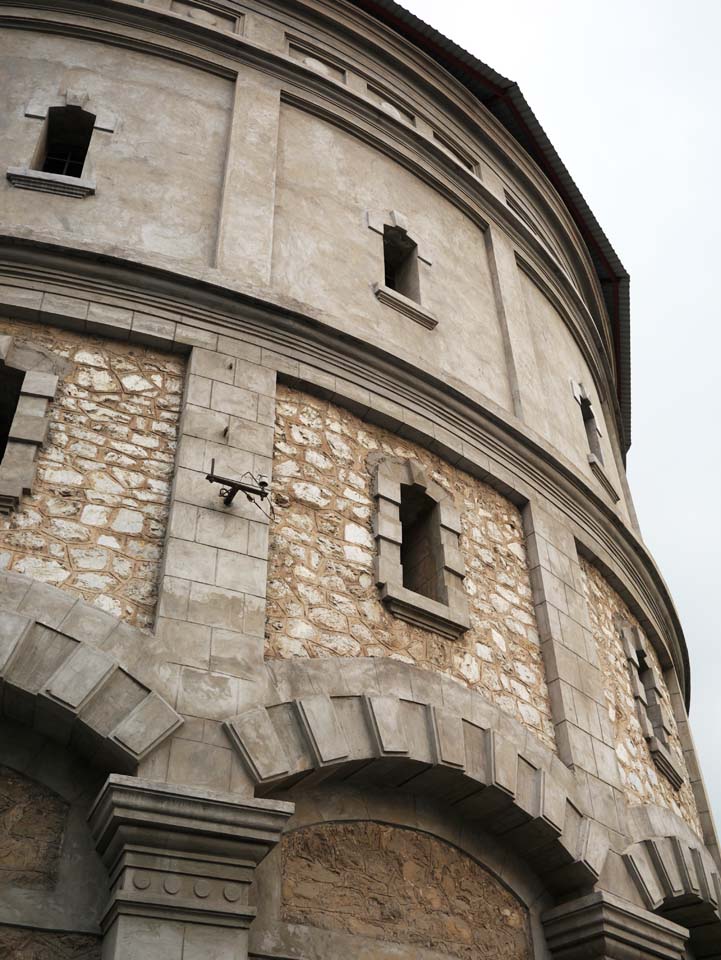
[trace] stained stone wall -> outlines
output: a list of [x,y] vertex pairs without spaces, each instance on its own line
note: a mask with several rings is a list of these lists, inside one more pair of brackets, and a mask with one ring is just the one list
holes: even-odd
[[31,930],[0,924],[0,955],[7,960],[101,960],[101,942],[99,937],[81,934]]
[[38,470],[32,494],[24,498],[18,512],[0,520],[0,568],[20,572],[78,595],[134,625],[146,627],[153,623],[158,571],[166,522],[185,366],[183,358],[143,346],[99,338],[50,327],[2,319],[0,331],[67,359],[67,368],[51,410],[49,436],[38,456]]
[[[676,791],[669,781],[655,766],[638,721],[627,661],[618,626],[619,620],[624,620],[640,629],[638,621],[621,598],[596,568],[585,560],[581,560],[584,591],[597,644],[609,717],[612,724],[623,787],[629,802],[654,803],[665,806],[684,819],[698,835],[702,836],[696,805],[682,756],[678,733],[670,704],[668,712],[674,727],[669,740],[679,761],[686,782]],[[658,659],[648,643],[648,649],[655,662],[658,673],[663,676]],[[668,698],[668,692],[664,686],[664,696]]]
[[287,922],[412,945],[468,960],[529,960],[533,956],[526,908],[491,874],[462,852],[434,837],[403,828],[363,821],[315,825],[291,833],[282,838],[282,918]]
[[56,882],[64,827],[69,804],[47,787],[6,766],[0,765],[0,884],[10,883],[23,888],[52,890]]
[[[280,385],[277,396],[273,474],[276,507],[271,532],[266,658],[353,656],[390,657],[449,675],[482,693],[531,729],[551,747],[555,746],[550,706],[537,633],[520,514],[514,505],[487,486],[425,451],[329,402]],[[380,601],[373,574],[374,544],[372,533],[371,465],[367,457],[381,453],[421,461],[431,478],[451,494],[460,510],[463,530],[461,545],[467,571],[465,586],[470,606],[471,628],[457,640],[450,640],[392,617]]]

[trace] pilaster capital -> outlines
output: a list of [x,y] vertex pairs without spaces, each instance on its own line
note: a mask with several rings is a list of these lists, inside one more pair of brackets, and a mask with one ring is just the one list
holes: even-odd
[[105,932],[120,914],[247,929],[255,916],[255,908],[249,904],[249,891],[255,868],[278,841],[284,826],[295,805],[282,801],[239,798],[235,795],[111,774],[88,816],[96,845],[110,876],[111,896],[101,924]]
[[683,960],[687,956],[685,947],[690,932],[684,927],[603,891],[597,891],[588,895],[562,904],[546,912],[542,918],[547,944],[554,960],[588,960],[593,957],[602,960]]

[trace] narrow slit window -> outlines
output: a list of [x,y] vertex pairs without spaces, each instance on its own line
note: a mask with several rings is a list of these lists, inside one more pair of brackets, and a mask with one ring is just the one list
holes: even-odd
[[407,234],[405,230],[398,227],[384,225],[383,241],[384,249],[385,286],[420,304],[420,291],[418,267],[417,245]]
[[49,107],[46,127],[36,168],[44,172],[78,178],[82,175],[96,119],[94,115],[77,106]]
[[604,464],[600,441],[600,435],[590,399],[587,397],[583,396],[580,402],[583,419],[590,451],[596,458],[600,464]]
[[401,485],[400,517],[402,530],[401,555],[403,586],[407,589],[433,600],[444,602],[438,559],[440,555],[440,540],[438,504],[418,486]]
[[3,365],[0,369],[0,463],[4,457],[12,424],[16,412],[25,375],[24,371]]

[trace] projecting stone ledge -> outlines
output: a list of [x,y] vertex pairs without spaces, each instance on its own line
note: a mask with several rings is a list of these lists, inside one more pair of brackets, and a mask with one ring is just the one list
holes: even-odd
[[154,690],[134,676],[107,651],[115,649],[114,635],[120,648],[130,644],[140,651],[147,645],[148,636],[67,593],[24,576],[0,573],[0,690],[3,715],[27,725],[63,744],[68,744],[92,762],[109,769],[133,772],[139,763],[183,723],[182,717]]

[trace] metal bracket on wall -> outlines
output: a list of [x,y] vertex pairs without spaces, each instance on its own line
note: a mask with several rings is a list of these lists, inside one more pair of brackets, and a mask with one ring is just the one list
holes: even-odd
[[[240,492],[244,493],[248,501],[253,503],[261,509],[258,501],[263,501],[270,497],[269,482],[261,477],[257,478],[247,471],[237,480],[215,475],[215,457],[211,461],[211,469],[205,478],[211,483],[217,483],[221,485],[219,496],[223,498],[224,506],[231,506],[236,495]],[[251,482],[245,482],[245,478],[249,478]]]

